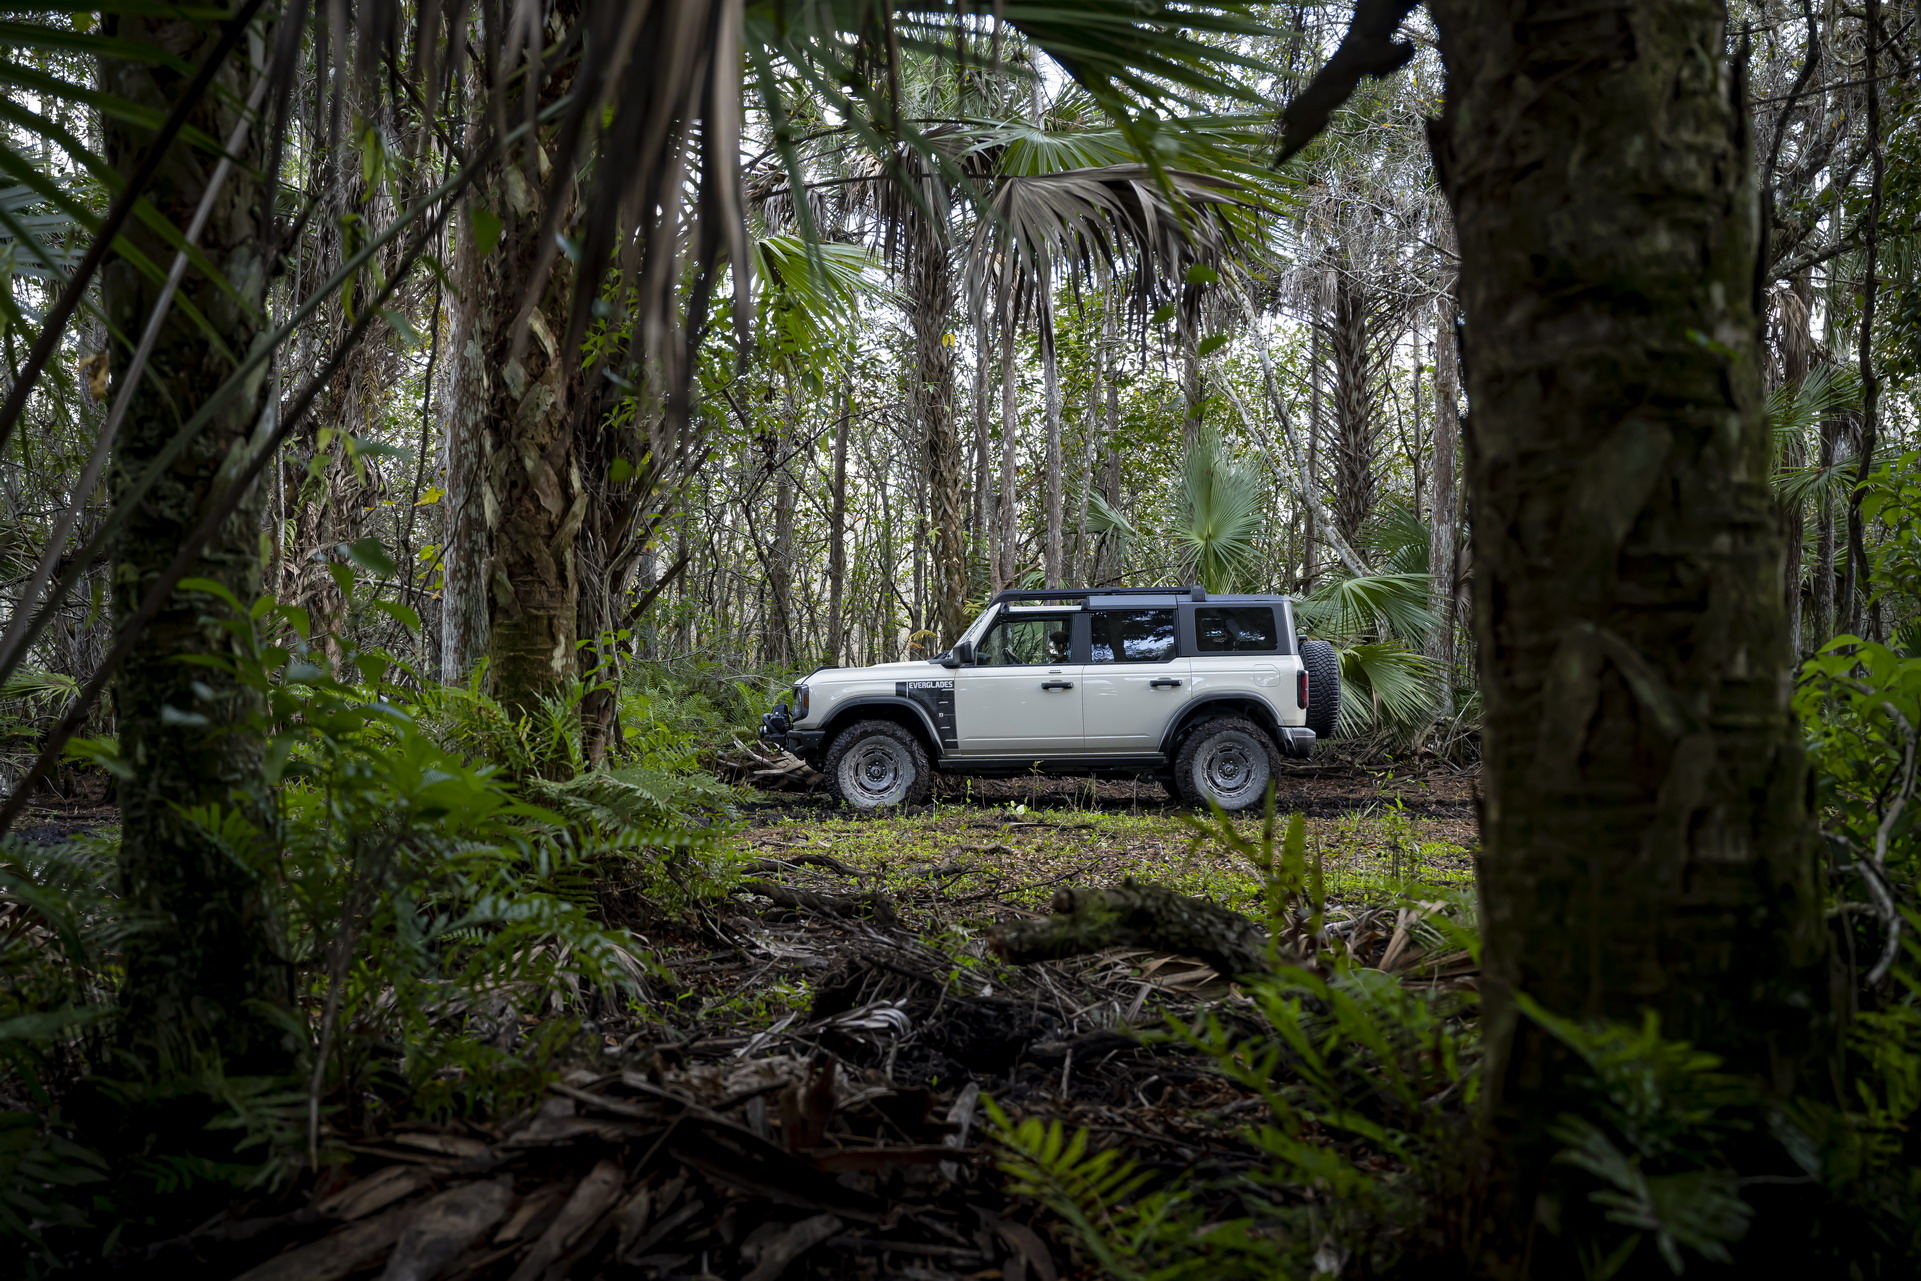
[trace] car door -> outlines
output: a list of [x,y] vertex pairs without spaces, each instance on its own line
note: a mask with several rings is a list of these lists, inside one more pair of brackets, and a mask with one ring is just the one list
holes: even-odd
[[975,650],[974,664],[955,670],[956,728],[960,754],[970,756],[1010,756],[1035,758],[1079,752],[1082,726],[1081,667],[1071,661],[1072,614],[1021,610],[1006,613],[986,631]]
[[1178,654],[1174,608],[1096,609],[1090,616],[1089,662],[1082,669],[1082,724],[1087,753],[1097,755],[1130,755],[1158,751],[1165,729],[1190,696],[1189,661]]

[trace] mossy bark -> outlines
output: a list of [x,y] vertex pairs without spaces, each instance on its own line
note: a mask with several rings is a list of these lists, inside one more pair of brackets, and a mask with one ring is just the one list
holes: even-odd
[[[443,620],[442,677],[459,680],[485,655],[491,692],[512,710],[532,710],[546,697],[563,694],[578,673],[577,622],[580,589],[577,538],[589,504],[580,467],[581,357],[561,350],[577,273],[567,256],[558,254],[538,298],[528,310],[528,290],[544,247],[542,198],[549,172],[530,175],[522,155],[490,163],[467,196],[455,234],[454,273],[459,302],[453,342],[454,384],[446,438],[448,523]],[[542,104],[567,91],[563,75],[543,85]],[[476,125],[472,139],[480,142],[485,123]]]
[[[232,633],[204,620],[230,611],[206,592],[177,591],[135,644],[113,687],[121,753],[132,773],[121,782],[120,890],[127,923],[120,997],[122,1044],[151,1070],[162,1071],[217,1047],[230,1072],[272,1073],[291,1065],[291,1047],[274,1009],[291,1005],[290,973],[277,953],[271,890],[251,852],[208,834],[218,812],[239,813],[263,833],[270,819],[261,798],[262,717],[256,694],[202,659],[235,657]],[[258,132],[250,132],[209,218],[199,246],[225,283],[189,269],[130,406],[114,455],[113,483],[120,490],[143,471],[230,375],[261,329],[265,304],[271,199],[252,175],[261,152]],[[264,371],[227,399],[188,449],[134,508],[115,549],[114,612],[123,623],[181,549],[242,460],[267,403]],[[265,488],[257,485],[220,526],[188,574],[218,582],[246,603],[259,591]],[[102,301],[117,334],[110,361],[117,387],[159,292],[159,284],[119,255],[104,267]],[[177,229],[189,226],[219,158],[176,141],[145,195]],[[188,76],[160,65],[101,60],[102,90],[165,116]],[[122,18],[116,22],[119,39],[168,51],[190,67],[206,56],[213,29],[183,18]],[[237,58],[189,118],[190,127],[216,139],[229,136],[247,93]],[[153,134],[118,118],[104,120],[105,156],[122,174],[132,170]],[[137,219],[123,235],[163,272],[175,251]],[[202,330],[183,303],[206,318]]]
[[1626,0],[1574,9],[1531,0],[1435,0],[1449,89],[1435,154],[1459,233],[1468,402],[1467,479],[1473,506],[1474,612],[1486,713],[1481,865],[1490,1133],[1514,1196],[1525,1199],[1554,1142],[1546,1131],[1566,1099],[1566,1053],[1516,1007],[1523,992],[1562,1018],[1635,1022],[1653,1010],[1664,1032],[1721,1055],[1730,1070],[1777,1097],[1819,1081],[1837,1035],[1805,768],[1789,703],[1791,660],[1780,582],[1783,538],[1769,488],[1755,278],[1757,211],[1744,109],[1726,53],[1726,12],[1716,0]]

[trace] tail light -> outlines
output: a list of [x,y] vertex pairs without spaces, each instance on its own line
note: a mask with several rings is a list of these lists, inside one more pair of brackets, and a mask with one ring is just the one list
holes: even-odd
[[1309,679],[1308,673],[1303,669],[1297,672],[1297,706],[1302,709],[1307,709],[1310,704]]

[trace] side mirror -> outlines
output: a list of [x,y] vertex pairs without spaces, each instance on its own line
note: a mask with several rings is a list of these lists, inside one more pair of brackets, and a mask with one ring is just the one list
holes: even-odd
[[956,668],[966,665],[971,665],[974,661],[974,650],[971,642],[963,640],[955,644],[950,651],[947,661],[944,665],[950,668]]

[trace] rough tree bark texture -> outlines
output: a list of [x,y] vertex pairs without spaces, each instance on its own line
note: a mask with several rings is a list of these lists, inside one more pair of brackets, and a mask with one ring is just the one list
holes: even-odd
[[1457,443],[1459,438],[1458,395],[1454,324],[1456,309],[1452,298],[1444,294],[1436,303],[1435,368],[1435,419],[1433,432],[1432,485],[1430,500],[1429,603],[1437,621],[1427,646],[1427,654],[1437,666],[1443,696],[1439,710],[1442,715],[1452,714],[1454,683],[1454,631],[1458,540]]
[[921,421],[933,539],[934,565],[932,626],[940,633],[937,649],[956,640],[966,624],[966,549],[963,525],[965,479],[961,446],[955,423],[955,346],[948,328],[955,302],[945,226],[934,224],[924,212],[914,219],[909,272],[913,301],[912,319],[917,373],[913,396]]
[[1520,1016],[1513,997],[1524,992],[1560,1016],[1635,1021],[1652,1009],[1664,1030],[1723,1056],[1729,1069],[1776,1093],[1807,1083],[1833,1041],[1826,945],[1799,737],[1788,706],[1790,656],[1779,582],[1782,545],[1769,479],[1754,282],[1757,216],[1748,138],[1726,55],[1725,10],[1714,0],[1619,0],[1576,10],[1542,0],[1434,0],[1449,89],[1435,150],[1460,241],[1469,402],[1468,481],[1473,503],[1474,604],[1485,711],[1481,866],[1490,1132],[1519,1199],[1547,1149],[1563,1071],[1557,1044]]
[[1038,318],[1045,412],[1044,466],[1046,473],[1046,501],[1044,557],[1044,587],[1062,587],[1064,502],[1062,399],[1053,307],[1043,304]]
[[[447,429],[449,532],[444,565],[443,676],[458,680],[485,654],[492,691],[511,708],[531,708],[545,695],[559,695],[576,674],[576,628],[579,588],[576,540],[588,503],[576,454],[576,408],[580,393],[580,359],[560,352],[575,275],[568,257],[558,254],[536,307],[522,314],[541,248],[542,196],[519,160],[491,165],[471,190],[455,237],[454,274],[459,299],[453,346],[453,394]],[[566,92],[565,77],[554,77],[543,89],[543,100]]]
[[[201,617],[225,615],[227,607],[205,593],[176,591],[133,649],[114,685],[121,751],[133,774],[119,784],[121,902],[126,920],[120,1000],[122,1042],[155,1068],[195,1047],[217,1047],[232,1073],[271,1073],[291,1065],[291,1046],[267,1007],[292,1005],[288,971],[275,955],[273,907],[262,881],[186,816],[196,806],[237,807],[266,822],[261,806],[261,707],[253,693],[194,658],[234,656],[234,638]],[[201,252],[226,277],[226,289],[189,269],[122,428],[112,473],[116,489],[136,478],[225,380],[256,337],[264,316],[271,201],[252,175],[262,159],[259,134],[250,132],[199,240]],[[123,621],[173,559],[219,489],[224,466],[241,458],[266,405],[265,369],[224,405],[132,513],[115,550],[113,602]],[[220,582],[245,603],[259,592],[266,488],[257,485],[212,537],[189,575]],[[177,229],[189,226],[218,158],[177,141],[145,196]],[[155,64],[102,60],[101,89],[164,117],[189,76]],[[188,68],[197,65],[213,42],[212,30],[186,18],[108,18],[123,41],[166,50]],[[139,337],[159,288],[124,258],[112,257],[102,277],[103,303],[116,334]],[[249,91],[235,58],[189,117],[191,129],[225,140]],[[111,117],[103,121],[107,160],[122,174],[134,167],[152,132]],[[153,263],[169,264],[175,250],[136,218],[122,234]],[[215,344],[179,304],[191,302],[225,345]],[[118,342],[111,348],[114,377],[120,377],[132,351]]]
[[1359,547],[1363,530],[1375,507],[1377,484],[1375,449],[1378,426],[1374,419],[1369,382],[1369,337],[1365,298],[1359,285],[1342,272],[1334,276],[1331,342],[1335,371],[1334,428],[1330,442],[1333,456],[1333,514],[1337,529],[1350,547]]

